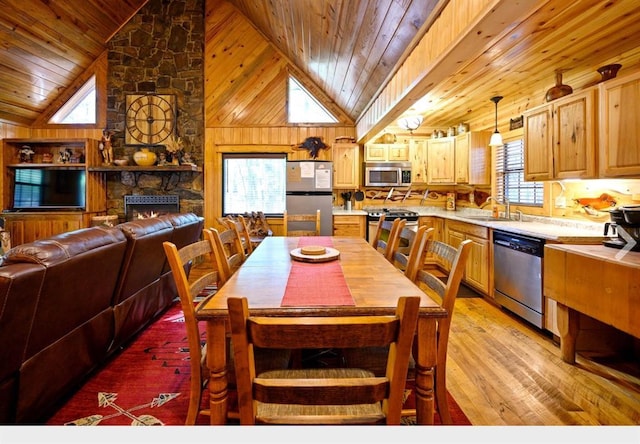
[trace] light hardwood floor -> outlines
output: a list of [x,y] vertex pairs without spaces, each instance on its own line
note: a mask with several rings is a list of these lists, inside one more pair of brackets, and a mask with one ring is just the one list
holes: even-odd
[[[613,366],[600,364],[579,354],[575,366],[561,360],[559,345],[550,337],[506,311],[478,297],[470,297],[476,293],[463,286],[457,300],[451,328],[447,368],[447,387],[473,425],[505,426],[510,425],[640,425],[640,362],[625,360],[625,371],[619,371]],[[202,264],[193,270],[193,278],[208,268],[209,264]]]
[[457,298],[449,341],[447,387],[473,425],[640,425],[640,363],[635,357],[625,357],[625,373],[616,369],[617,364],[603,365],[578,353],[576,365],[568,364],[561,360],[559,345],[551,338],[507,312],[480,298]]

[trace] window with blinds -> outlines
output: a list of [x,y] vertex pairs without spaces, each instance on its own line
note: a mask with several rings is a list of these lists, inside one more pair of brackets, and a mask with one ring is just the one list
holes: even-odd
[[274,154],[245,153],[241,154],[223,154],[223,184],[222,203],[223,215],[234,214],[242,214],[246,212],[261,211],[266,215],[280,215],[284,212],[286,203],[286,154]]
[[496,150],[496,191],[498,198],[503,202],[505,198],[512,204],[535,206],[543,207],[543,182],[529,182],[524,180],[524,141],[522,138],[507,142]]

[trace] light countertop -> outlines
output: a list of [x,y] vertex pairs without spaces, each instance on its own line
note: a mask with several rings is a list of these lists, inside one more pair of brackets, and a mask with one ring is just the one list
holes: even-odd
[[[496,230],[535,237],[559,243],[588,244],[599,244],[605,239],[603,223],[584,222],[576,220],[524,215],[522,221],[504,221],[492,220],[490,211],[471,209],[462,209],[454,211],[448,211],[442,208],[425,206],[401,208],[417,212],[421,216],[434,216],[484,226]],[[360,210],[346,210],[339,208],[334,208],[333,215],[350,215],[367,216],[367,208]],[[479,217],[487,217],[482,220],[476,219]],[[513,213],[512,217],[517,216]]]

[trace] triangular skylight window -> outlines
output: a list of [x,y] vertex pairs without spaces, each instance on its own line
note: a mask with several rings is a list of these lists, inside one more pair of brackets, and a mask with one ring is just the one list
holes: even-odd
[[289,123],[337,123],[338,121],[333,115],[294,78],[290,76],[288,88],[288,119]]
[[96,123],[96,79],[94,74],[58,111],[57,111],[49,121],[49,123],[56,124],[89,124]]

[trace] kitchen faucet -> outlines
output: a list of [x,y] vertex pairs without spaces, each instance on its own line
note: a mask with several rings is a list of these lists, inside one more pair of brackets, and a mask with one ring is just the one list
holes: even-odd
[[509,200],[505,198],[503,202],[498,201],[494,196],[489,196],[486,200],[481,206],[481,208],[483,208],[492,200],[497,204],[504,205],[505,207],[505,218],[510,219],[510,204]]

